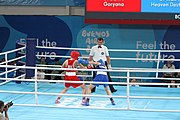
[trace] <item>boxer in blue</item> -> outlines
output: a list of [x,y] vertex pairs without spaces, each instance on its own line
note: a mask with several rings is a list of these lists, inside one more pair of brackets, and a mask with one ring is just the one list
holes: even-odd
[[[107,72],[103,71],[97,71],[97,73],[94,79],[93,78],[93,82],[108,82],[108,79]],[[97,66],[96,68],[99,69],[107,69],[105,63],[101,58],[99,61],[95,62],[89,62],[89,64],[93,64]],[[90,84],[88,87],[88,89],[87,94],[90,95],[91,93],[91,89],[97,86],[99,86],[99,84],[93,83],[95,84]],[[107,95],[111,96],[112,95],[108,88],[108,84],[101,84],[103,85],[105,90],[107,94]],[[89,104],[90,98],[88,97],[86,101],[86,104],[84,105],[89,106]],[[110,98],[111,104],[114,105],[115,105],[115,103],[113,99],[114,98]],[[81,61],[81,60],[78,62],[84,62],[86,61]]]

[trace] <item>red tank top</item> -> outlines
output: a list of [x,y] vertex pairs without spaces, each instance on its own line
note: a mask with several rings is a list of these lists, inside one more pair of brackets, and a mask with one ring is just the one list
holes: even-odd
[[[74,62],[77,60],[72,59],[68,59],[68,63],[67,68],[74,68]],[[67,72],[76,72],[73,70],[67,70]]]

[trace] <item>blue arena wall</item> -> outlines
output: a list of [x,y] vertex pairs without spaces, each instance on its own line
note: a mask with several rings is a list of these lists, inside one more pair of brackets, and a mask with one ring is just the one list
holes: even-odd
[[[144,50],[180,50],[179,38],[180,40],[180,26],[169,26],[147,25],[125,25],[103,24],[84,24],[84,17],[78,16],[0,16],[0,38],[1,42],[0,47],[0,52],[15,49],[16,41],[22,38],[37,38],[38,40],[37,45],[43,46],[60,47],[69,47],[90,48],[97,43],[95,43],[98,37],[102,37],[105,39],[105,43],[109,49],[121,49]],[[112,61],[112,65],[118,67],[141,67],[156,68],[156,62],[149,60],[138,60],[138,58],[147,58],[145,59],[153,58],[157,58],[157,54],[149,52],[148,53],[136,52],[132,53],[116,52],[110,52],[111,57],[124,57],[137,58],[137,61],[126,61],[128,60],[118,61],[116,60]],[[36,54],[43,55],[45,54],[50,55],[68,55],[70,51],[50,50],[40,50]],[[162,53],[160,58],[166,58],[171,57],[178,58],[180,55],[177,53],[170,52],[172,53]],[[84,51],[80,53],[83,55],[88,55],[89,53],[88,51]],[[175,62],[176,67],[179,68],[179,62]],[[164,64],[161,60],[160,67]],[[51,58],[52,60],[55,58]]]

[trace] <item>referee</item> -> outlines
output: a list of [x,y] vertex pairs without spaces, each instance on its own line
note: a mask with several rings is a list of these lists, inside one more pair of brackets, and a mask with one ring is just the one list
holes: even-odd
[[[89,61],[97,61],[101,59],[104,61],[105,61],[105,63],[107,67],[107,69],[111,69],[110,59],[108,49],[104,44],[103,46],[104,42],[104,39],[102,38],[98,38],[97,45],[93,46],[91,49],[89,56]],[[112,86],[114,85],[110,84],[109,85],[110,90],[112,93],[118,91]],[[111,82],[112,82],[109,72],[107,72],[108,78],[110,83]],[[93,78],[95,77],[96,73],[97,72],[93,72]],[[95,92],[95,89],[97,88],[94,87],[91,92]]]

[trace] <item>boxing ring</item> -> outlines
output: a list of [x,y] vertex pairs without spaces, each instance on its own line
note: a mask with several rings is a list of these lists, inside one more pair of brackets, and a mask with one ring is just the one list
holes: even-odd
[[[5,71],[0,73],[1,77],[3,75],[5,76],[0,78],[2,81],[0,84],[0,97],[3,101],[7,102],[13,100],[14,106],[9,109],[10,118],[14,120],[24,120],[24,116],[28,120],[41,119],[45,120],[54,119],[52,120],[61,119],[66,119],[70,120],[93,119],[122,119],[126,120],[135,119],[139,120],[148,118],[150,120],[158,119],[159,120],[176,120],[180,119],[180,88],[169,88],[163,86],[173,85],[180,86],[179,83],[171,84],[173,83],[149,83],[141,81],[134,83],[129,82],[132,79],[144,79],[148,80],[152,79],[161,80],[162,78],[158,77],[158,73],[167,72],[167,70],[159,69],[159,61],[164,59],[160,59],[160,57],[156,58],[157,64],[157,69],[149,68],[122,68],[114,67],[110,70],[103,70],[106,71],[116,73],[125,73],[125,76],[111,76],[112,78],[121,79],[126,79],[126,81],[118,81],[108,82],[105,84],[113,84],[118,91],[110,96],[105,95],[105,91],[103,91],[103,87],[101,86],[97,88],[96,92],[90,95],[81,95],[81,88],[73,89],[72,87],[67,94],[61,94],[59,93],[64,87],[63,83],[67,82],[76,83],[84,83],[88,85],[92,81],[78,81],[52,80],[38,79],[38,70],[68,70],[65,68],[55,67],[52,65],[40,65],[34,66],[20,65],[22,66],[14,65],[8,65],[9,62],[16,61],[22,59],[26,59],[27,56],[25,55],[20,56],[13,59],[8,59],[9,54],[20,51],[25,51],[26,47],[22,47],[17,49],[2,53],[0,55],[5,57],[5,62],[0,62],[0,68],[4,68]],[[34,71],[34,76],[30,78],[25,78],[26,74],[25,73],[15,77],[9,77],[9,73],[13,72],[15,74],[19,70],[26,70],[26,69]],[[62,50],[60,49],[73,50],[88,50],[84,48],[73,48],[51,47],[36,46],[36,48],[55,49]],[[82,96],[91,97],[90,106],[84,106],[80,105]],[[132,73],[138,73],[154,73],[156,77],[136,76],[132,76]],[[109,52],[136,52],[139,50],[120,50],[110,49]],[[161,52],[169,52],[171,51],[159,50],[146,50],[143,52],[156,52],[160,56]],[[98,71],[97,69],[67,69],[71,70],[86,71],[90,73],[93,71]],[[62,95],[63,96],[60,104],[56,106],[55,101],[58,95]],[[111,60],[137,60],[137,58],[111,58]],[[109,102],[109,97],[113,97],[115,101],[116,105],[112,106]],[[53,56],[47,55],[44,57],[56,57],[69,58],[69,56]],[[79,75],[91,79],[92,77],[92,73],[87,75]],[[168,72],[176,72],[180,72],[179,68],[174,70],[168,70]],[[169,80],[180,80],[179,78],[163,78]],[[48,75],[63,76],[63,74],[46,74]],[[14,82],[16,81],[21,81],[21,85]],[[180,61],[179,59],[173,59],[173,61]],[[180,52],[177,49],[172,52]],[[102,83],[100,82],[92,82],[95,83]]]

